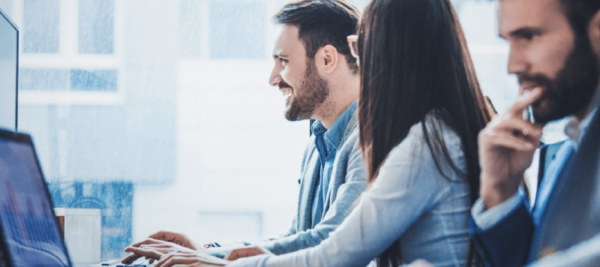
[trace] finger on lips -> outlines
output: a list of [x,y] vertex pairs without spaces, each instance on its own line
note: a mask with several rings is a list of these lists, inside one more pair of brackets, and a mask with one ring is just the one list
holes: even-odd
[[542,92],[541,88],[536,88],[533,90],[528,92],[531,92],[529,93],[525,93],[521,95],[517,98],[517,100],[509,110],[509,113],[522,116],[522,113],[524,109],[531,105],[541,97],[542,93]]

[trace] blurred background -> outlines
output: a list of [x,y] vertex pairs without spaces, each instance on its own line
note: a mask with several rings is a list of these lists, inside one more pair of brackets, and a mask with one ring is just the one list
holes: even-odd
[[[275,28],[270,18],[289,0],[0,0],[0,8],[16,22],[21,32],[20,49],[19,130],[32,134],[56,207],[101,209],[102,219],[102,259],[107,260],[123,256],[124,247],[159,230],[184,232],[198,243],[267,237],[289,227],[296,210],[301,158],[309,135],[309,122],[287,122],[283,116],[284,101],[279,91],[267,84],[272,65],[271,52]],[[506,73],[509,47],[497,35],[496,2],[487,0],[453,0],[459,14],[484,94],[490,97],[499,113],[505,111],[518,95],[517,80]],[[545,128],[544,142],[555,142],[565,138],[560,121]],[[368,0],[350,0],[362,10]],[[536,167],[532,166],[530,176],[535,176]]]

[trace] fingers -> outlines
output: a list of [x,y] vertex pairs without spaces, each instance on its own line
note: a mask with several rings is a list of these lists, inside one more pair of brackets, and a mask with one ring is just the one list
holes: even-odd
[[130,245],[130,247],[138,247],[145,244],[163,244],[167,242],[165,241],[164,241],[152,238],[148,238],[144,240]]
[[487,128],[492,131],[503,132],[507,132],[512,133],[517,136],[525,136],[538,139],[542,136],[543,132],[543,127],[539,125],[526,121],[521,118],[513,117],[507,117],[503,116]]
[[129,249],[131,249],[130,253],[131,252],[132,252],[138,255],[143,256],[148,258],[161,259],[161,258],[164,254],[159,251],[149,248],[136,248],[134,247]]
[[155,267],[168,267],[177,264],[190,264],[195,262],[199,262],[199,260],[197,260],[194,256],[196,255],[189,253],[170,253],[166,255],[165,255],[156,263]]
[[236,260],[240,258],[249,257],[264,254],[269,254],[270,252],[258,246],[254,246],[250,247],[247,247],[235,249],[231,251],[230,252],[224,259],[230,261]]
[[531,105],[536,101],[542,96],[542,92],[541,88],[536,88],[528,93],[519,96],[516,101],[507,112],[508,113],[512,115],[522,116],[524,109]]
[[502,132],[500,133],[493,133],[489,135],[488,144],[493,145],[491,146],[501,147],[517,151],[526,152],[532,152],[536,150],[540,143],[533,140],[529,140],[517,137],[508,133]]
[[234,249],[227,254],[224,259],[226,260],[233,261],[243,257],[245,257],[246,256],[241,256],[241,249]]
[[121,262],[125,264],[129,264],[133,263],[133,262],[143,256],[139,255],[138,255],[134,253],[122,259]]
[[173,238],[168,238],[178,234],[175,234],[177,233],[166,231],[159,231],[149,236],[149,238],[160,240],[164,240],[167,241]]
[[156,265],[154,266],[159,267],[168,267],[172,266],[176,264],[185,264],[200,263],[196,259],[192,257],[180,256],[174,256],[176,257],[171,257],[165,261],[162,265],[158,265],[160,264],[160,262]]

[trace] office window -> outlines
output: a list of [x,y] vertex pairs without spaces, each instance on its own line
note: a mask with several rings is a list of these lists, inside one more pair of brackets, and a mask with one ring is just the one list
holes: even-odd
[[182,0],[180,9],[179,38],[179,53],[182,58],[200,58],[202,55],[202,12],[203,4],[201,0]]
[[69,90],[69,71],[62,69],[35,69],[21,68],[19,76],[19,86],[20,90],[29,91],[33,90],[42,91],[64,91]]
[[261,2],[244,1],[214,0],[210,2],[210,58],[215,59],[258,59],[265,58],[266,49],[265,40],[265,24],[268,20],[265,16],[265,4]]
[[24,68],[20,70],[20,90],[29,91],[86,91],[109,92],[113,92],[117,91],[117,70],[93,70],[73,69],[69,70],[65,69],[30,69]]
[[117,91],[117,70],[92,70],[94,71],[77,69],[70,71],[71,86],[71,90],[76,91]]
[[79,26],[78,35],[79,53],[86,54],[114,54],[114,19],[115,5],[114,0],[79,0],[79,14],[78,18]]
[[59,0],[23,0],[23,26],[22,30],[23,38],[23,53],[59,53],[59,38],[60,4]]

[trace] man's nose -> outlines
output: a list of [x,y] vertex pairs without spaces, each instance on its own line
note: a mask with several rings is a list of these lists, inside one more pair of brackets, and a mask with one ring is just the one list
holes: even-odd
[[278,69],[277,71],[277,67],[274,67],[272,71],[271,75],[269,79],[269,84],[273,86],[278,86],[278,85],[282,80],[281,76],[280,75]]
[[509,74],[526,73],[527,73],[530,67],[530,63],[528,62],[527,58],[523,52],[518,49],[513,49],[512,46],[509,52],[509,57],[508,61],[507,70]]

